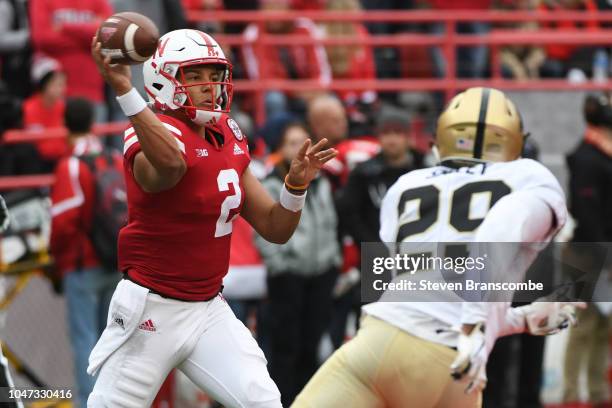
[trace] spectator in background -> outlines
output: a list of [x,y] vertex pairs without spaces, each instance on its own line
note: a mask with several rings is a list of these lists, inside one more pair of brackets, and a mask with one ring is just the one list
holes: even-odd
[[[542,64],[540,68],[540,75],[544,77],[563,77],[569,74],[572,69],[582,71],[582,76],[591,76],[593,59],[596,48],[564,44],[548,44],[543,47],[545,53],[546,59]],[[542,0],[538,7],[538,11],[545,13],[554,13],[558,11],[571,10],[577,11],[581,10],[591,14],[597,14],[597,6],[594,0]],[[566,33],[576,32],[582,30],[591,31],[595,31],[599,30],[599,23],[595,20],[584,22],[577,22],[569,20],[543,22],[542,27],[549,30],[562,31]]]
[[[572,241],[577,243],[582,242],[612,242],[612,155],[612,106],[609,94],[587,95],[584,105],[584,115],[587,125],[584,138],[577,147],[567,158],[570,174],[570,210],[577,224]],[[609,338],[609,310],[602,310],[592,301],[585,310],[578,310],[577,317],[580,322],[579,326],[571,328],[565,356],[563,400],[568,408],[575,407],[579,400],[579,378],[582,371],[586,369],[588,380],[588,401],[596,408],[609,406],[608,384],[607,377]],[[580,246],[578,254],[575,246],[570,246],[564,255],[564,260],[578,260],[578,265],[583,267],[586,272],[599,261],[595,245],[588,247]],[[612,271],[612,266],[604,265],[604,273]]]
[[[540,74],[540,69],[546,58],[543,47],[525,44],[513,44],[502,47],[500,55],[502,67],[502,75],[507,78],[513,78],[521,80],[525,80],[531,78],[539,78]],[[536,0],[521,0],[515,1],[507,0],[505,1],[499,1],[496,7],[497,9],[517,11],[531,11],[535,9],[540,1]],[[502,27],[511,30],[532,31],[539,30],[539,22],[531,21],[525,22],[516,22],[505,24]]]
[[[307,117],[314,141],[318,141],[324,138],[328,138],[328,143],[338,149],[338,156],[326,163],[322,169],[329,180],[335,194],[346,183],[349,174],[355,165],[372,157],[379,151],[378,142],[367,138],[355,139],[348,139],[349,124],[345,108],[339,99],[331,95],[321,95],[312,100],[308,107]],[[330,334],[333,347],[338,348],[344,341],[348,318],[351,310],[360,303],[358,287],[353,285],[356,272],[360,262],[358,248],[346,232],[347,228],[346,214],[339,212],[338,229],[337,235],[342,245],[343,261],[341,272],[334,289],[334,299]]]
[[[268,325],[270,332],[266,335],[270,343],[269,368],[271,376],[280,390],[283,406],[290,406],[295,397],[318,368],[317,350],[320,340],[329,323],[332,303],[331,292],[336,280],[338,268],[341,262],[341,254],[337,239],[337,220],[330,185],[326,177],[318,177],[311,182],[300,222],[292,238],[282,246],[271,244],[259,236],[256,241],[267,269],[268,277],[269,320]],[[285,128],[278,146],[282,159],[275,167],[272,173],[262,182],[273,198],[278,198],[291,161],[297,154],[300,147],[309,136],[303,125],[295,122]]]
[[[0,149],[0,175],[16,175],[40,173],[39,165],[40,160],[35,147],[32,144],[21,143],[17,144],[2,145]],[[11,94],[4,82],[0,80],[0,141],[5,130],[21,127],[22,119],[22,105],[20,100]]]
[[[189,11],[219,11],[223,9],[223,0],[182,0],[182,5],[186,15]],[[188,22],[189,27],[211,34],[223,32],[224,23],[220,21],[197,21],[197,22]]]
[[423,156],[411,148],[410,122],[405,112],[393,107],[385,107],[379,115],[377,127],[377,134],[381,149],[380,153],[368,160],[358,164],[349,175],[347,185],[342,189],[338,202],[339,212],[347,214],[348,221],[347,226],[350,234],[358,245],[364,242],[378,242],[380,226],[380,206],[383,197],[390,186],[402,175],[410,171],[423,167]]
[[4,80],[12,94],[23,99],[30,95],[31,89],[29,79],[31,51],[30,36],[26,0],[0,0],[0,79]]
[[[75,375],[77,387],[75,407],[86,408],[87,398],[93,389],[95,378],[87,374],[88,359],[91,351],[106,326],[109,304],[116,285],[120,278],[119,272],[105,270],[101,266],[88,233],[92,225],[95,194],[95,183],[92,172],[86,163],[79,159],[85,156],[94,156],[102,152],[102,145],[97,137],[91,134],[94,112],[92,104],[86,99],[68,99],[65,112],[65,124],[69,131],[68,141],[72,149],[72,156],[61,159],[55,171],[55,181],[51,190],[52,206],[51,210],[52,220],[50,246],[50,251],[56,262],[56,273],[62,280],[66,298],[69,332],[74,358]],[[121,160],[118,165],[121,172]]]
[[[350,45],[333,45],[325,46],[332,73],[333,79],[351,79],[372,80],[376,78],[376,73],[372,46],[355,43]],[[369,38],[369,34],[363,24],[352,22],[324,22],[322,27],[326,36],[365,39]],[[336,93],[350,110],[359,101],[370,104],[376,100],[376,91],[364,89],[359,91],[337,91]],[[334,12],[355,12],[363,10],[358,0],[328,0],[326,10]]]
[[45,54],[59,61],[67,77],[67,96],[72,97],[77,96],[87,98],[95,104],[95,118],[97,122],[107,120],[107,110],[104,100],[104,87],[102,78],[98,72],[90,53],[92,39],[100,23],[113,12],[108,0],[30,0],[29,7],[32,31],[32,38],[35,51]]
[[[262,32],[260,26],[255,23],[249,24],[243,34],[246,43],[242,49],[242,62],[249,79],[254,80],[262,79],[266,80],[275,79],[308,79],[317,80],[320,85],[326,85],[330,83],[332,76],[324,46],[315,45],[276,46],[264,44],[262,40],[270,36],[281,37],[291,35],[306,37],[314,41],[322,36],[321,32],[311,20],[304,18],[299,18],[294,21],[271,20],[264,23]],[[302,113],[305,109],[305,104],[321,92],[315,91],[304,91],[291,93],[289,101],[283,92],[276,90],[268,90],[266,94],[266,110],[269,114],[288,109]],[[291,10],[291,0],[261,0],[261,11],[276,11]]]
[[[355,245],[344,249],[349,253],[353,252],[353,258],[359,260],[360,243],[379,241],[380,217],[380,205],[387,190],[400,176],[410,171],[423,167],[423,156],[411,148],[410,122],[407,113],[387,105],[379,114],[376,132],[381,149],[380,153],[370,159],[357,164],[348,177],[348,182],[339,192],[337,200],[338,214],[343,214],[342,223],[344,230],[352,239]],[[352,312],[358,325],[361,304],[359,285],[354,284],[359,281],[360,265],[358,261],[350,265],[346,259],[344,269],[348,268],[347,272],[342,274],[335,289],[336,296],[346,292],[346,299],[341,297],[337,305],[334,325],[331,329],[332,342],[336,348],[340,347],[345,339],[347,316]]]
[[[402,75],[401,65],[397,63],[400,59],[399,50],[395,47],[376,47],[374,51],[376,70],[378,78],[400,78]],[[416,7],[416,0],[361,0],[360,2],[365,10],[410,10]],[[401,23],[375,22],[369,22],[366,25],[370,34],[397,34],[406,31],[415,31],[419,28],[413,24]],[[415,65],[415,59],[413,54],[410,64]],[[417,48],[421,50],[418,46],[411,44],[410,48],[413,49]]]
[[[471,46],[469,47],[459,47],[457,53],[456,65],[457,69],[456,75],[461,78],[481,78],[485,76],[488,62],[488,46]],[[447,11],[468,9],[473,10],[486,10],[491,8],[492,0],[429,0],[422,2],[436,10],[445,10]],[[490,24],[483,22],[464,22],[457,24],[457,32],[463,34],[481,35],[490,32]],[[447,63],[440,47],[432,47],[431,49],[437,76],[442,78],[448,76],[447,67]],[[445,23],[436,23],[431,26],[431,32],[435,34],[443,35],[445,31]]]
[[[64,120],[66,85],[66,76],[58,62],[51,58],[40,56],[34,60],[32,68],[32,81],[35,85],[37,92],[25,101],[23,105],[23,124],[25,129],[42,131],[47,128],[56,128],[64,126]],[[43,172],[52,172],[58,160],[70,152],[66,138],[52,138],[35,142],[41,160],[41,164]]]
[[327,138],[330,145],[334,146],[339,152],[337,157],[326,163],[323,169],[330,179],[334,190],[345,184],[349,173],[357,163],[369,159],[379,151],[379,144],[374,138],[368,137],[348,139],[349,135],[349,122],[345,107],[339,99],[332,95],[320,95],[312,100],[308,106],[307,115],[308,126],[311,130],[313,138],[316,141]]

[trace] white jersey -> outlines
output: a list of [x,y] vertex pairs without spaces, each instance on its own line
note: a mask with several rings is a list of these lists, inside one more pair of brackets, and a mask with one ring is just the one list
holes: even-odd
[[[389,190],[382,203],[380,237],[383,242],[469,242],[474,240],[478,228],[489,211],[500,198],[513,192],[526,192],[541,199],[553,210],[556,221],[545,238],[548,242],[568,218],[564,194],[558,182],[551,172],[538,162],[528,159],[520,159],[511,162],[489,163],[455,169],[441,166],[413,171],[401,177]],[[457,333],[449,330],[459,325],[463,304],[448,302],[376,302],[363,307],[364,311],[416,336],[452,347],[456,347]]]

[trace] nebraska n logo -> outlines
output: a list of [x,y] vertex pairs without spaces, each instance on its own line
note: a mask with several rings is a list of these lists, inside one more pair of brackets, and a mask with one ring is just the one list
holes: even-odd
[[[204,45],[207,47],[208,51],[208,56],[211,57],[217,57],[219,56],[219,52],[216,48],[218,47],[213,41],[210,36],[209,36],[205,33],[198,31],[195,32],[200,35],[204,41],[204,44],[202,44],[198,43],[198,45]],[[193,41],[197,43],[197,41]]]
[[158,57],[162,57],[166,46],[170,38],[166,38],[163,42],[162,44],[161,40],[158,45],[157,51],[158,53]]

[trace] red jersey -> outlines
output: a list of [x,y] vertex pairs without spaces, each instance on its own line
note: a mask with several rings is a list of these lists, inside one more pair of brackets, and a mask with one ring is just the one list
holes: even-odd
[[[594,20],[583,23],[568,20],[563,21],[544,23],[543,26],[549,29],[553,29],[566,32],[576,32],[582,30],[591,31],[595,31],[599,30],[599,23]],[[545,51],[548,58],[557,59],[564,61],[569,59],[578,47],[574,45],[558,44],[549,44],[544,46]],[[564,8],[560,6],[549,6],[545,4],[540,4],[537,8],[538,11],[549,13],[559,11],[583,10],[594,15],[598,12],[596,3],[592,0],[585,0],[582,5],[574,9],[570,8]]]
[[[42,130],[46,128],[51,128],[62,127],[64,124],[64,116],[65,104],[63,100],[58,101],[52,107],[46,107],[43,102],[41,94],[37,93],[24,101],[23,105],[24,123],[24,128],[31,130]],[[36,142],[37,149],[42,157],[47,160],[57,160],[69,153],[68,143],[66,138],[52,138]]]
[[109,0],[30,0],[30,25],[32,32],[32,40],[35,51],[39,51],[58,60],[67,76],[67,96],[84,96],[94,102],[102,102],[104,98],[104,85],[102,77],[98,72],[90,51],[92,39],[100,23],[113,13]]
[[223,278],[228,271],[232,226],[232,222],[241,210],[244,200],[241,178],[250,161],[247,142],[235,121],[224,114],[212,130],[223,136],[224,144],[218,148],[197,134],[181,121],[164,115],[157,115],[176,140],[187,164],[187,171],[177,185],[168,190],[157,193],[145,193],[136,181],[133,174],[133,161],[140,148],[134,129],[130,127],[124,133],[124,161],[128,199],[128,225],[120,231],[118,252],[120,272],[129,272],[131,279],[163,295],[179,299],[195,301],[210,299],[220,290]]
[[[315,41],[322,36],[320,29],[310,20],[305,18],[298,18],[290,35],[306,37],[313,40],[313,45],[283,47],[264,44],[260,39],[272,34],[260,31],[260,27],[256,24],[251,24],[245,29],[243,36],[246,42],[242,49],[243,62],[249,79],[316,79],[321,84],[326,85],[330,83],[332,76],[325,48]],[[283,50],[287,52],[283,57]]]
[[88,166],[78,158],[84,155],[101,153],[102,145],[96,136],[90,135],[76,140],[71,156],[62,158],[58,163],[55,170],[55,181],[51,188],[51,196],[52,206],[51,210],[52,220],[50,243],[50,252],[54,256],[57,270],[61,276],[81,268],[87,268],[99,266],[99,261],[88,234],[92,222],[95,194],[95,182],[94,177]]

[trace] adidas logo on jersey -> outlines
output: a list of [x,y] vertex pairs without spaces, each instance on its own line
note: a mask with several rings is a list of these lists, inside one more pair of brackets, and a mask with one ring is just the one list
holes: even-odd
[[151,319],[148,319],[148,320],[142,323],[138,326],[139,329],[147,331],[155,332],[156,330],[156,328]]
[[234,155],[237,155],[244,154],[244,152],[235,142],[234,147]]
[[124,321],[123,317],[120,315],[115,313],[114,312],[112,316],[114,323],[115,323],[123,329],[125,330]]

